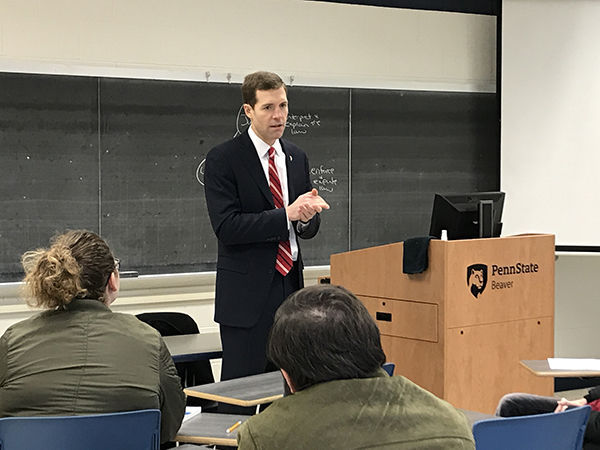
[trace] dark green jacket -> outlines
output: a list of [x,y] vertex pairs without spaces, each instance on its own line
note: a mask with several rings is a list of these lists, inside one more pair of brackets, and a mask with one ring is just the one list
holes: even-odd
[[66,310],[45,311],[10,327],[0,339],[0,417],[20,416],[76,415],[157,408],[161,410],[161,441],[172,439],[178,429],[185,411],[185,398],[171,356],[158,332],[131,315],[115,313],[99,301],[78,299],[73,301]]
[[383,371],[374,378],[339,380],[319,384],[276,401],[263,412],[245,422],[240,429],[238,436],[239,450],[258,449],[383,449],[430,450],[475,449],[470,425],[464,415],[449,404],[401,376],[389,377]]

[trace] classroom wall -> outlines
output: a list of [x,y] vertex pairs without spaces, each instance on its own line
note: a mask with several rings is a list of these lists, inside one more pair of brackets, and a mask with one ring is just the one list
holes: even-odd
[[598,184],[597,170],[600,163],[599,140],[600,98],[600,60],[597,56],[599,50],[600,30],[597,25],[600,17],[600,2],[593,0],[505,0],[503,5],[502,36],[502,76],[501,185],[510,200],[504,209],[505,231],[509,233],[536,232],[554,232],[557,246],[599,246],[600,215],[594,206],[598,200]]
[[555,306],[555,357],[575,357],[596,358],[600,357],[598,346],[598,321],[600,317],[600,292],[596,285],[600,272],[600,255],[592,253],[561,253],[556,257]]
[[231,81],[241,81],[245,73],[264,68],[277,72],[293,84],[447,90],[495,91],[495,71],[496,17],[477,15],[287,0],[231,0],[218,2],[143,0],[110,0],[88,1],[60,0],[49,2],[38,0],[0,0],[0,70],[35,71],[59,73],[202,80],[222,81],[227,81],[227,74],[231,74]]

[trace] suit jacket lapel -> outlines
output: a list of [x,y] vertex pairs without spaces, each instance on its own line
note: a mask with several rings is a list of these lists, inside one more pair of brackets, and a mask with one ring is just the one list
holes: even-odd
[[274,207],[273,197],[267,182],[262,165],[258,157],[257,152],[249,136],[247,131],[239,136],[241,146],[240,159],[257,185],[267,201]]
[[292,169],[295,165],[293,160],[290,154],[286,151],[286,146],[284,140],[280,138],[280,142],[285,158],[287,177],[288,197],[288,201],[290,205],[296,199],[295,192],[293,185],[291,173]]

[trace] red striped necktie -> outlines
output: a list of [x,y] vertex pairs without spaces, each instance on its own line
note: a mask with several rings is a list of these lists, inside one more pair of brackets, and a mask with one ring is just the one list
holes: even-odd
[[[275,149],[271,146],[269,149],[269,184],[275,207],[280,208],[284,207],[283,195],[280,181],[275,163]],[[276,260],[276,269],[281,275],[286,276],[292,268],[293,264],[289,239],[284,241],[279,242]]]

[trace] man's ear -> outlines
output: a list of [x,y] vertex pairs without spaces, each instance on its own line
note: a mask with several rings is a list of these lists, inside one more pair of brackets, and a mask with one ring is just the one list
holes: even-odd
[[281,372],[291,392],[294,393],[296,392],[296,389],[289,375],[284,369],[280,369]]
[[253,107],[248,104],[243,104],[243,107],[245,115],[249,118],[248,119],[252,120],[253,114]]

